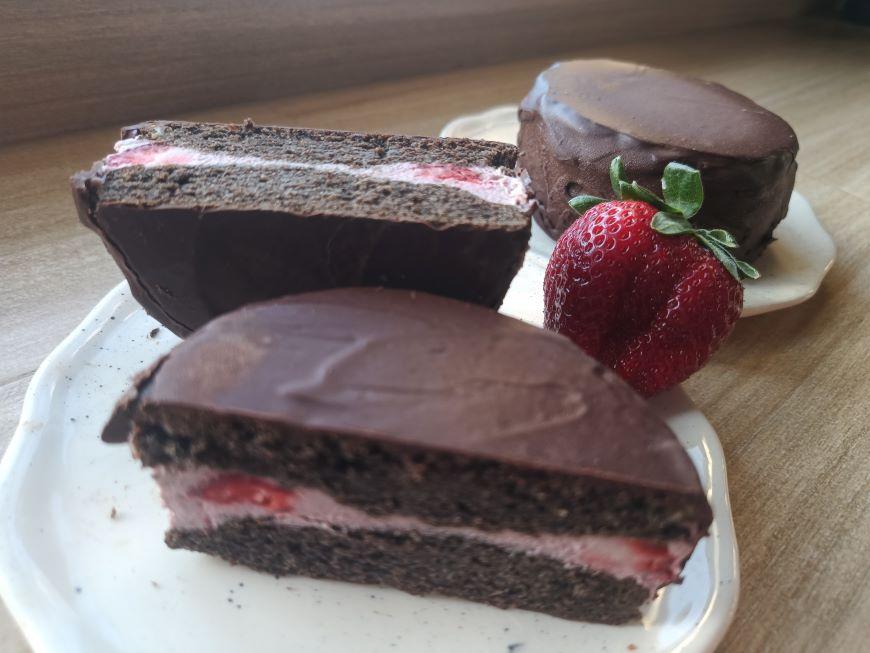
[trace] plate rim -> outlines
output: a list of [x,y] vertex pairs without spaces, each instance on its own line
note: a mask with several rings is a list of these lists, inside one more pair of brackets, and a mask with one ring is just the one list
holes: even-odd
[[[10,508],[19,494],[24,475],[16,476],[19,466],[28,461],[44,436],[44,423],[39,419],[40,407],[44,410],[51,404],[63,364],[73,360],[79,344],[90,338],[94,332],[88,327],[110,313],[112,304],[117,304],[128,290],[127,282],[121,282],[104,295],[82,320],[49,354],[38,367],[28,385],[22,405],[21,415],[9,444],[0,461],[0,548],[0,595],[8,612],[17,624],[29,646],[37,653],[58,653],[69,651],[70,634],[58,625],[69,621],[69,628],[77,631],[81,627],[61,611],[53,612],[50,605],[58,602],[44,589],[32,589],[24,571],[17,563],[27,552],[16,553],[14,543],[13,512]],[[24,582],[16,582],[20,576]]]
[[[19,421],[9,445],[0,462],[0,523],[4,526],[0,533],[0,597],[35,653],[56,653],[80,649],[88,627],[78,613],[65,609],[67,603],[52,594],[50,584],[33,582],[44,576],[37,564],[22,565],[21,560],[28,557],[26,550],[16,550],[15,507],[26,473],[23,465],[32,463],[34,454],[48,436],[42,417],[51,406],[66,365],[73,363],[81,345],[96,335],[124,301],[133,301],[127,283],[123,281],[108,292],[42,362],[28,385]],[[726,461],[722,447],[714,428],[680,386],[671,390],[684,406],[681,410],[693,409],[706,424],[711,437],[699,439],[706,445],[710,487],[707,493],[710,503],[724,508],[724,514],[714,514],[715,533],[711,531],[709,545],[717,548],[714,554],[718,575],[730,576],[728,592],[717,587],[710,602],[690,637],[671,651],[712,651],[724,637],[735,615],[740,593],[739,554],[728,487]],[[723,486],[718,494],[714,485],[718,481]]]

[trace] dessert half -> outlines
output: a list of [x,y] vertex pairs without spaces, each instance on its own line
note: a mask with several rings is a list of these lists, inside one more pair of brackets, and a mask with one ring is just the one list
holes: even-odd
[[740,259],[754,260],[772,240],[774,228],[786,215],[795,179],[798,142],[794,131],[784,120],[745,97],[718,84],[646,66],[606,60],[578,60],[558,63],[541,73],[520,107],[519,166],[527,171],[542,209],[538,219],[549,234],[557,238],[577,217],[566,202],[579,194],[613,198],[608,167],[615,155],[621,156],[629,177],[654,190],[659,188],[664,167],[673,160],[697,168],[703,176],[705,196],[704,205],[692,222],[702,228],[726,228],[741,245],[734,253]]
[[616,624],[633,619],[658,589],[677,580],[686,560],[711,523],[711,511],[693,465],[677,439],[626,384],[563,337],[470,304],[403,290],[342,289],[305,294],[249,306],[215,320],[186,340],[142,377],[117,408],[103,435],[108,442],[129,440],[136,456],[151,469],[172,514],[168,545],[204,552],[275,575],[292,574],[390,586],[413,593],[453,596],[502,607],[534,610],[565,618]]
[[124,129],[114,152],[71,180],[80,220],[99,234],[127,278],[134,295],[148,313],[179,335],[185,335],[215,316],[252,302],[295,293],[334,287],[381,286],[416,289],[497,308],[522,262],[529,237],[532,205],[523,182],[513,172],[517,149],[504,143],[256,126],[249,121],[241,125],[174,122],[150,122]]

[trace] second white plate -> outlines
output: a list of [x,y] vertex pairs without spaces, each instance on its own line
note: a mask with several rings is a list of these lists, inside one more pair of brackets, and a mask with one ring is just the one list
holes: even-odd
[[177,343],[178,339],[147,316],[122,283],[105,297],[78,328],[43,363],[29,386],[19,426],[0,467],[0,593],[37,653],[169,653],[173,651],[335,653],[380,653],[394,650],[409,653],[472,651],[482,653],[576,653],[582,651],[711,652],[733,618],[738,594],[737,556],[722,449],[710,424],[679,387],[655,399],[653,407],[679,437],[696,466],[715,514],[709,536],[701,541],[684,569],[682,584],[668,586],[649,607],[641,621],[618,627],[573,622],[525,611],[508,611],[454,599],[413,596],[389,589],[299,578],[277,579],[203,555],[168,549],[162,541],[168,520],[155,485],[124,445],[104,445],[99,436],[102,425],[133,375]]
[[[833,240],[818,220],[812,208],[803,196],[794,191],[787,215],[774,232],[776,241],[767,248],[756,264],[762,275],[758,280],[745,282],[743,318],[796,305],[813,297],[835,259],[836,249]],[[493,108],[480,113],[456,118],[443,128],[440,135],[447,137],[462,137],[505,142],[515,145],[519,126],[516,105],[506,105]],[[547,261],[555,243],[535,224],[529,253],[526,264],[516,279],[505,302],[505,312],[541,325],[542,315],[532,316],[526,301],[529,289],[536,285],[541,288]],[[520,315],[521,310],[528,314]]]

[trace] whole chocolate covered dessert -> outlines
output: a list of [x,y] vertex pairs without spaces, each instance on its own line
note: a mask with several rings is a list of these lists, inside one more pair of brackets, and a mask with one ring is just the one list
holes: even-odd
[[683,565],[711,523],[711,511],[693,465],[679,441],[626,384],[563,337],[478,306],[413,291],[357,288],[322,291],[249,306],[216,319],[192,335],[137,381],[134,390],[119,404],[103,435],[109,441],[130,440],[136,456],[152,471],[172,516],[167,544],[213,554],[275,575],[292,574],[392,586],[412,593],[454,596],[506,608],[525,608],[568,618],[618,624],[636,617],[640,606],[680,575]]
[[621,155],[628,177],[655,191],[667,163],[675,160],[700,170],[704,182],[705,204],[693,222],[701,228],[725,228],[739,241],[738,258],[754,260],[772,240],[773,230],[786,214],[795,179],[798,142],[794,131],[783,119],[722,85],[650,67],[607,60],[579,60],[558,63],[541,73],[520,107],[519,167],[528,171],[535,194],[542,207],[539,220],[552,237],[558,237],[577,217],[566,202],[579,194],[612,197],[608,166],[615,155]]
[[379,286],[417,289],[497,308],[522,262],[530,232],[531,203],[523,183],[513,172],[517,151],[512,145],[479,141],[257,126],[249,122],[240,125],[175,122],[149,122],[124,129],[114,152],[71,180],[80,220],[100,235],[126,277],[134,295],[148,313],[179,335],[185,335],[215,316],[249,303],[289,294],[334,287]]

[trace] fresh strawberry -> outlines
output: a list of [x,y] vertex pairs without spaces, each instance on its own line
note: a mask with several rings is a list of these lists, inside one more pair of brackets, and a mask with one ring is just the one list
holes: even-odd
[[675,162],[667,165],[662,182],[664,199],[635,183],[627,184],[619,156],[611,164],[611,179],[618,201],[586,196],[575,197],[569,203],[581,216],[561,236],[550,259],[544,283],[546,327],[569,337],[589,354],[617,372],[639,392],[648,397],[678,384],[703,366],[733,328],[743,307],[742,277],[758,278],[756,269],[735,259],[728,250],[737,246],[732,237],[723,230],[695,229],[688,220],[698,212],[704,195],[699,172]]

